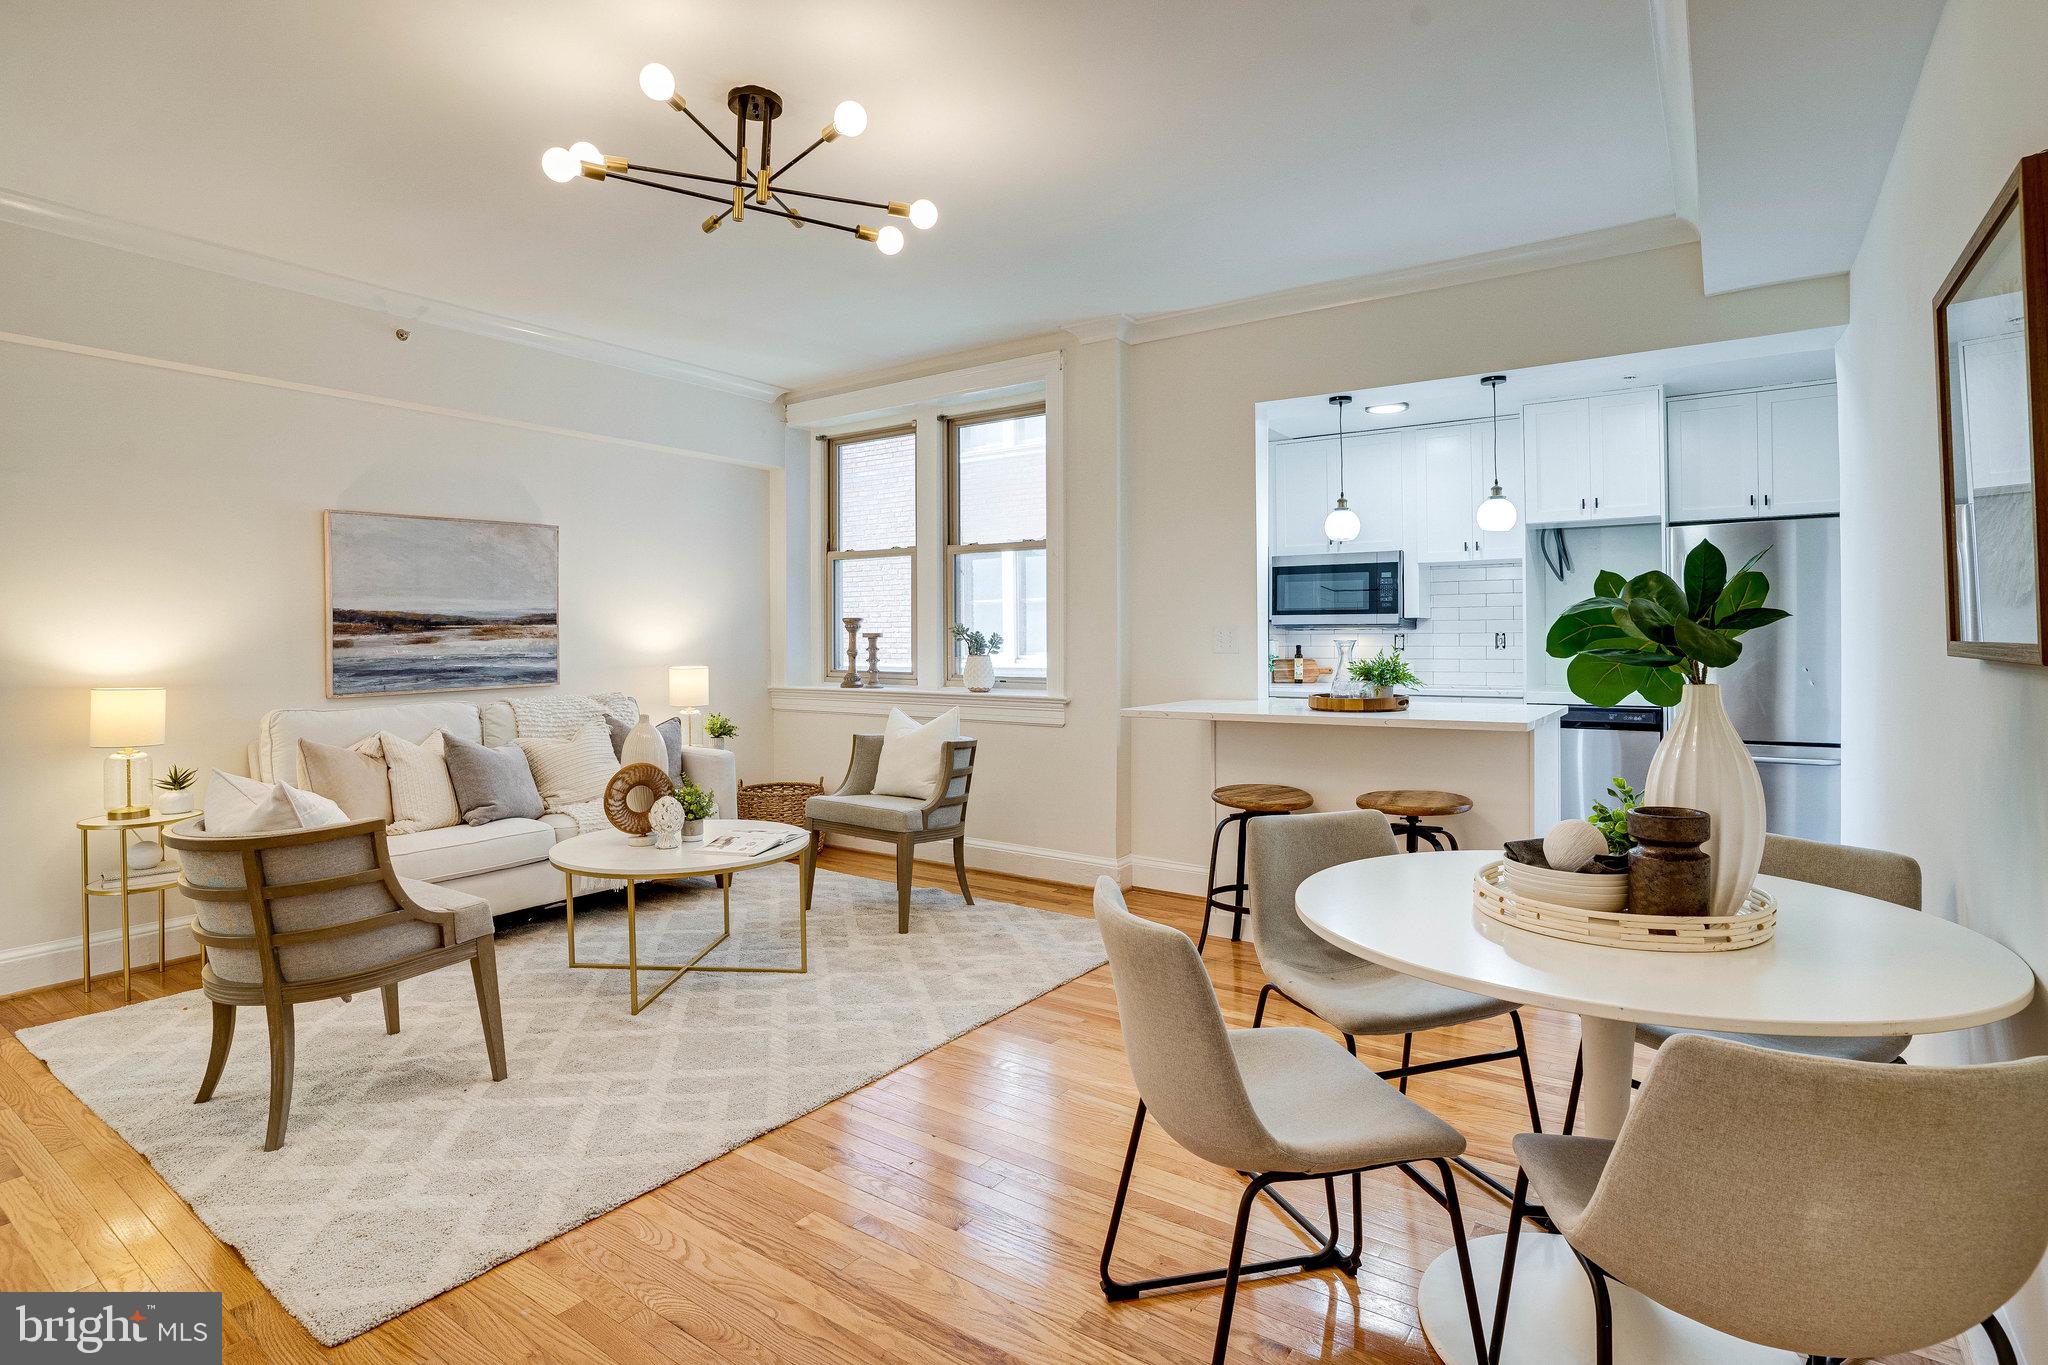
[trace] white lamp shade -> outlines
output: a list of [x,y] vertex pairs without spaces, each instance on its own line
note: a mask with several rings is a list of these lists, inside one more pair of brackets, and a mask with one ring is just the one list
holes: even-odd
[[700,708],[709,704],[709,670],[707,666],[674,666],[669,669],[669,700],[671,705],[680,708]]
[[91,690],[90,699],[89,748],[137,748],[162,744],[165,737],[165,691],[161,688],[107,688]]
[[1325,519],[1324,530],[1326,539],[1335,542],[1348,542],[1357,538],[1361,530],[1361,522],[1356,513],[1347,507],[1339,507],[1332,510]]
[[1496,492],[1481,503],[1475,512],[1475,520],[1481,530],[1487,532],[1505,532],[1513,529],[1517,522],[1517,510],[1510,500]]

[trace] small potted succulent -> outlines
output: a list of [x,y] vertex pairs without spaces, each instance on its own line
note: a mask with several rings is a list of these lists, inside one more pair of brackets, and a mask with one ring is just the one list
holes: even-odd
[[987,634],[956,623],[952,628],[952,636],[965,650],[963,677],[969,692],[988,693],[994,688],[995,676],[992,655],[1003,647],[1003,637],[999,634]]
[[194,807],[194,789],[196,785],[196,772],[191,768],[172,765],[163,778],[157,779],[154,785],[161,794],[155,802],[156,811],[163,814],[177,814],[190,812]]
[[710,713],[704,722],[704,729],[714,748],[723,750],[728,747],[727,741],[736,736],[738,732],[737,725],[721,713]]
[[1393,697],[1396,687],[1420,687],[1424,681],[1412,671],[1399,651],[1380,650],[1371,660],[1355,660],[1349,666],[1350,677],[1361,684],[1362,696],[1373,698]]
[[717,811],[715,799],[709,791],[686,780],[674,790],[674,798],[681,807],[684,818],[680,839],[681,844],[702,843],[705,837],[704,821],[716,815]]

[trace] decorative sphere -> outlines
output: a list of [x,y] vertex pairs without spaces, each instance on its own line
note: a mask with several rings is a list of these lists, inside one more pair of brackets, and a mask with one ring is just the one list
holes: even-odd
[[685,818],[682,806],[673,796],[664,796],[654,802],[648,813],[651,830],[658,832],[680,832],[684,826]]
[[1557,822],[1546,834],[1543,841],[1544,857],[1552,871],[1575,872],[1583,870],[1599,855],[1607,851],[1606,837],[1587,820],[1578,819]]
[[126,861],[131,872],[143,872],[156,868],[162,861],[163,855],[161,847],[157,842],[150,840],[138,840],[127,846]]

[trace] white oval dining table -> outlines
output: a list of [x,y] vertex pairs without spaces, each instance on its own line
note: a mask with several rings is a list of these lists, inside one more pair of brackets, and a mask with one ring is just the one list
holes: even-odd
[[[1474,910],[1473,875],[1502,853],[1467,851],[1378,857],[1328,868],[1301,882],[1296,909],[1312,930],[1342,950],[1407,974],[1515,1002],[1577,1013],[1584,1053],[1583,1107],[1576,1132],[1610,1138],[1618,1134],[1630,1104],[1635,1025],[1647,1023],[1731,1032],[1810,1036],[1921,1034],[1973,1027],[2006,1017],[2027,1006],[2035,987],[2034,973],[2020,957],[1992,940],[1941,918],[1832,888],[1767,876],[1757,882],[1780,902],[1774,939],[1753,949],[1701,954],[1648,952],[1564,941],[1501,925]],[[1561,1238],[1525,1232],[1519,1247],[1502,1363],[1594,1361],[1592,1298],[1585,1276]],[[1798,1357],[1726,1337],[1615,1285],[1613,1305],[1617,1361],[1781,1362]],[[1418,1313],[1430,1344],[1450,1365],[1474,1365],[1456,1262],[1448,1251],[1427,1269],[1418,1293]],[[1504,1237],[1476,1238],[1472,1253],[1484,1315],[1490,1321]],[[1731,1161],[1768,1160],[1769,1153],[1731,1153]]]

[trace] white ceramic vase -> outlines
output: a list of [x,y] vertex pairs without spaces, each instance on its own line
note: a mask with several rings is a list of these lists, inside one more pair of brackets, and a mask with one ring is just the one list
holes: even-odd
[[984,693],[992,691],[996,678],[991,656],[968,654],[964,663],[964,681],[969,692]]
[[666,744],[647,715],[643,714],[627,734],[621,746],[619,757],[622,768],[638,764],[650,764],[666,772],[668,768],[668,753]]
[[171,791],[159,789],[153,804],[155,811],[160,814],[178,814],[191,812],[195,806],[193,792],[189,789]]
[[1735,914],[1753,885],[1762,860],[1765,822],[1764,794],[1755,762],[1726,714],[1718,684],[1687,685],[1676,718],[1653,758],[1644,792],[1644,805],[1667,805],[1705,810],[1712,818],[1712,834],[1703,847],[1712,859],[1712,915]]
[[685,820],[680,833],[679,843],[687,845],[701,843],[705,840],[705,822],[701,819]]

